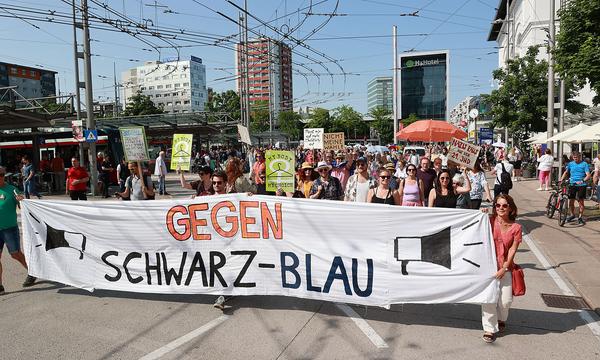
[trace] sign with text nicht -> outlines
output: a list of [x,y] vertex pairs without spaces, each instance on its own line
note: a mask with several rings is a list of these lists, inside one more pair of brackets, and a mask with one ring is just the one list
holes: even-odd
[[324,128],[304,128],[304,149],[323,149]]
[[266,191],[277,191],[279,188],[286,192],[293,192],[295,188],[294,186],[295,176],[295,156],[293,152],[289,151],[283,151],[267,150],[265,155],[266,171]]
[[144,127],[129,127],[119,128],[124,153],[126,161],[141,161],[148,160],[148,154],[147,145]]
[[335,133],[324,133],[323,140],[323,149],[328,150],[341,150],[345,149],[345,136],[344,132],[337,132]]
[[473,168],[478,157],[480,152],[480,147],[459,139],[453,138],[451,144],[448,154],[448,159],[458,164],[466,167],[471,169]]
[[171,159],[170,169],[175,171],[178,167],[182,170],[189,171],[191,158],[193,135],[191,134],[174,134],[173,139]]

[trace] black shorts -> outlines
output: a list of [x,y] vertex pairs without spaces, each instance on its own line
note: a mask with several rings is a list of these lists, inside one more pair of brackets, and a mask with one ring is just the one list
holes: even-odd
[[513,165],[514,165],[514,169],[516,170],[520,170],[522,166],[522,160],[518,160],[516,161],[515,161]]
[[570,186],[569,189],[569,193],[568,195],[569,199],[585,200],[586,194],[587,186]]

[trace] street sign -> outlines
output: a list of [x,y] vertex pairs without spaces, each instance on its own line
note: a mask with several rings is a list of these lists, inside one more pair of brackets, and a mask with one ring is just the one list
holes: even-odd
[[85,141],[89,143],[93,143],[97,142],[98,138],[97,130],[84,130],[84,135]]
[[491,143],[493,140],[493,129],[489,128],[480,128],[479,131],[479,144],[488,143],[492,144]]

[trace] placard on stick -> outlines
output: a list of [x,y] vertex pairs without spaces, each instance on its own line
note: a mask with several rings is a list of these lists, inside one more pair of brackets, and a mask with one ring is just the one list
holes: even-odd
[[124,153],[126,161],[141,161],[148,160],[148,150],[144,127],[127,127],[119,128]]
[[173,139],[172,147],[171,162],[170,166],[171,170],[176,170],[178,167],[182,170],[188,171],[190,169],[191,153],[192,148],[193,134],[174,134]]
[[451,145],[448,154],[448,160],[452,161],[462,166],[472,169],[479,155],[481,147],[456,138],[452,138]]
[[252,142],[249,133],[248,128],[240,124],[237,125],[237,126],[239,137],[240,135],[240,141],[249,145],[252,145]]
[[345,147],[345,136],[344,132],[336,132],[334,133],[324,133],[323,140],[323,148],[326,150],[343,150]]
[[323,149],[324,128],[304,128],[304,149]]
[[295,156],[293,152],[289,151],[283,151],[267,150],[265,155],[266,165],[266,191],[276,191],[277,189],[281,189],[286,192],[294,192],[295,166]]

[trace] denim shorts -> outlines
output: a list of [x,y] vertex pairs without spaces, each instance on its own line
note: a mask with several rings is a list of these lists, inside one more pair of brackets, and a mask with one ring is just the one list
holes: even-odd
[[0,253],[1,253],[5,243],[7,247],[10,255],[19,251],[20,251],[20,237],[19,228],[16,226],[11,228],[0,230]]

